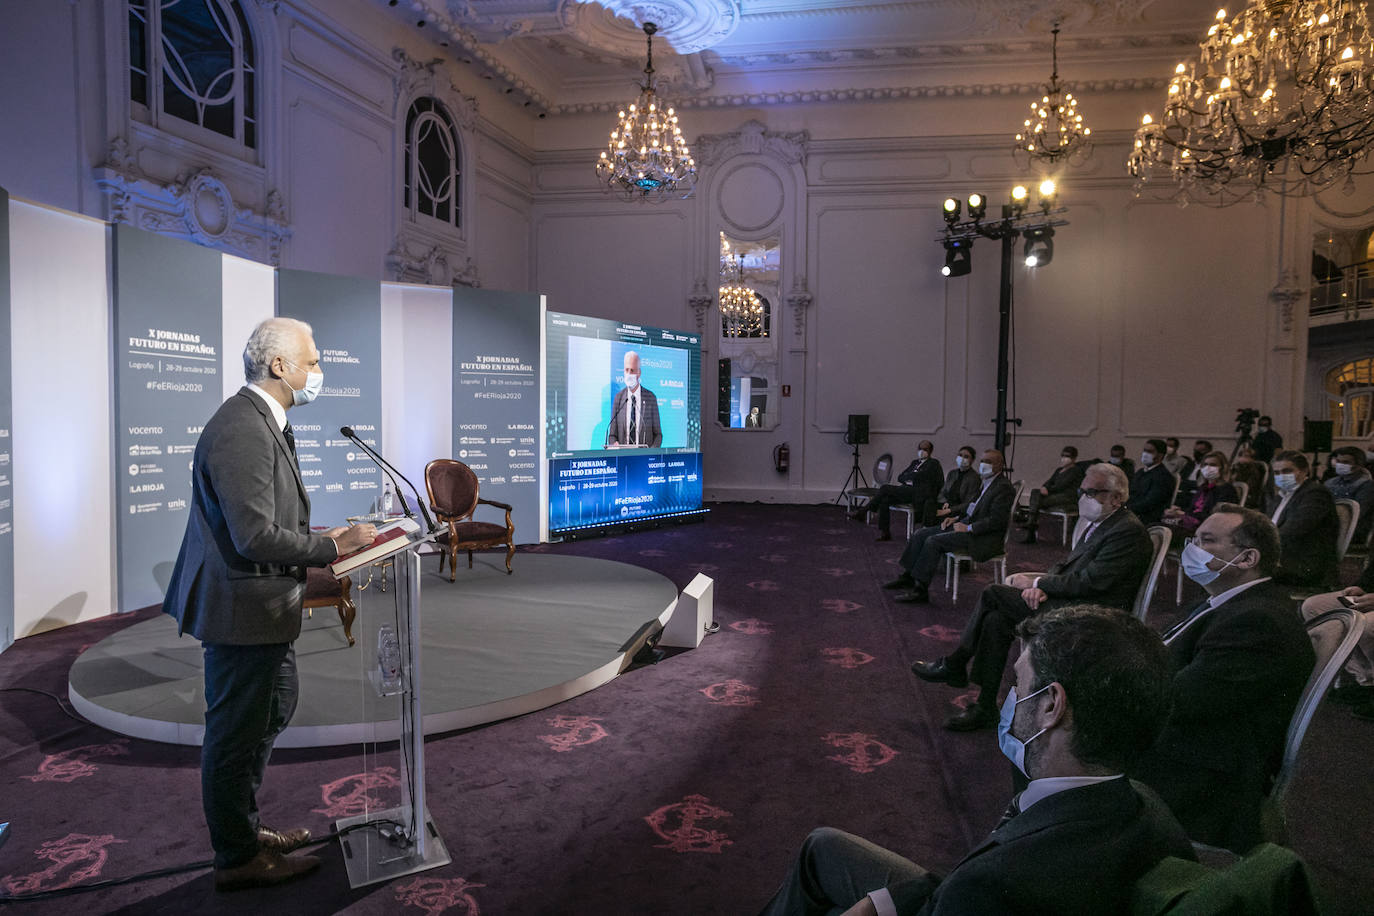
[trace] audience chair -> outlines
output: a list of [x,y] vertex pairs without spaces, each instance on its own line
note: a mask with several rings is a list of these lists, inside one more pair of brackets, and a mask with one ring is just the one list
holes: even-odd
[[1339,522],[1337,544],[1337,559],[1338,563],[1344,558],[1348,549],[1359,520],[1360,508],[1358,502],[1352,499],[1344,498],[1335,499],[1335,506]]
[[1042,515],[1059,518],[1061,521],[1061,543],[1067,545],[1070,543],[1069,538],[1069,529],[1070,519],[1074,520],[1075,524],[1078,522],[1078,512],[1076,508],[1054,508],[1050,509],[1041,510]]
[[[442,572],[446,556],[450,566],[450,582],[456,581],[456,562],[459,551],[467,551],[471,570],[474,551],[503,545],[507,547],[506,562],[507,574],[512,573],[511,559],[515,551],[513,539],[514,531],[510,505],[480,498],[478,478],[467,464],[453,459],[434,459],[425,466],[425,479],[428,496],[437,521],[448,528],[435,541],[445,548],[440,555],[439,571]],[[504,525],[476,521],[472,519],[478,505],[488,505],[505,511]]]
[[915,506],[910,503],[896,503],[889,507],[889,512],[901,512],[905,514],[907,519],[906,528],[906,534],[907,540],[910,540],[917,525],[917,521],[915,517]]
[[1244,507],[1247,502],[1249,494],[1249,482],[1231,480],[1232,486],[1237,490],[1238,505]]
[[1162,524],[1148,528],[1153,547],[1151,561],[1137,593],[1133,606],[1133,615],[1144,623],[1149,608],[1172,536],[1172,530]]
[[[1184,585],[1184,581],[1186,577],[1181,562],[1181,550],[1176,571],[1176,588],[1175,601],[1176,607],[1181,605]],[[1182,544],[1183,549],[1193,540],[1191,537],[1185,537]]]
[[337,580],[326,568],[309,567],[307,571],[307,579],[303,607],[307,617],[312,617],[313,608],[336,607],[348,645],[352,647],[356,643],[351,631],[356,617],[356,607],[351,598],[352,579],[349,575]]
[[1334,680],[1358,644],[1365,626],[1364,615],[1354,609],[1342,607],[1322,614],[1307,622],[1307,632],[1312,641],[1316,657],[1316,664],[1292,717],[1286,736],[1282,762],[1262,812],[1262,823],[1266,839],[1280,843],[1285,842],[1287,830],[1282,808],[1282,802],[1295,773],[1298,754],[1306,732],[1317,709]]
[[868,487],[856,487],[845,492],[847,503],[848,511],[855,512],[860,506],[869,502],[877,495],[881,486],[891,483],[893,459],[892,453],[882,453],[875,462],[872,473],[873,485]]
[[[1024,479],[1012,483],[1016,490],[1004,538],[1004,549],[1002,553],[984,561],[992,564],[993,572],[993,583],[1002,584],[1006,577],[1006,544],[1009,539],[1012,528],[1012,522],[1022,494],[1026,487]],[[962,563],[966,562],[972,567],[977,563],[969,553],[951,552],[945,555],[945,587],[948,592],[951,587],[951,577],[953,582],[952,595],[952,602],[957,603],[959,578]]]

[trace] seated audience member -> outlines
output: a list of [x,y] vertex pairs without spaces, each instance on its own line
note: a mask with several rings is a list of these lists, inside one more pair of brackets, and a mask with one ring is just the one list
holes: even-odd
[[1202,462],[1206,455],[1215,450],[1210,440],[1199,439],[1194,442],[1191,469],[1183,478],[1187,481],[1194,484],[1200,482],[1201,478],[1199,471]]
[[925,504],[936,497],[944,476],[939,461],[933,457],[934,444],[928,440],[922,440],[918,445],[917,457],[898,476],[896,485],[886,484],[881,486],[877,495],[866,505],[851,513],[851,519],[862,520],[869,511],[878,515],[879,541],[890,540],[890,509],[892,505],[911,503],[918,519],[924,517]]
[[1179,535],[1190,536],[1221,502],[1236,503],[1238,498],[1237,489],[1228,481],[1228,463],[1225,453],[1214,451],[1204,457],[1200,465],[1201,482],[1188,493],[1180,497],[1179,504],[1165,510],[1163,521]]
[[1126,475],[1128,480],[1132,477],[1135,471],[1135,466],[1132,460],[1125,457],[1125,445],[1117,444],[1111,447],[1108,460],[1108,463],[1120,467]]
[[1356,447],[1344,447],[1333,452],[1331,465],[1334,473],[1325,483],[1335,499],[1345,498],[1354,500],[1359,506],[1359,514],[1352,540],[1353,544],[1363,544],[1367,538],[1374,518],[1374,480],[1365,465],[1364,449]]
[[1030,780],[990,835],[943,877],[866,840],[829,827],[811,832],[781,887],[763,911],[766,916],[846,914],[1108,914],[1129,912],[1134,883],[1164,857],[1196,858],[1179,822],[1151,790],[1122,776],[1125,766],[1151,743],[1167,713],[1169,678],[1166,653],[1157,636],[1133,618],[1105,608],[1081,606],[1051,610],[1021,623],[1018,632],[1025,644],[1015,664],[1015,685],[1003,706],[998,739],[1003,752]]
[[927,505],[933,508],[922,521],[923,526],[931,526],[947,516],[952,515],[957,518],[965,514],[968,505],[982,491],[982,483],[975,466],[976,453],[972,446],[966,445],[959,449],[955,459],[954,469],[950,471],[935,501]]
[[1230,475],[1233,482],[1246,482],[1249,488],[1245,505],[1248,508],[1263,510],[1272,492],[1267,466],[1254,459],[1252,449],[1242,448],[1231,466]]
[[1258,417],[1257,432],[1252,441],[1255,459],[1267,463],[1271,463],[1276,455],[1283,447],[1283,441],[1282,436],[1273,430],[1271,417],[1266,416]]
[[1193,471],[1195,462],[1187,456],[1179,453],[1180,442],[1175,436],[1165,438],[1166,452],[1162,462],[1167,469],[1178,479],[1186,479]]
[[1260,808],[1280,764],[1288,724],[1315,662],[1313,648],[1286,589],[1271,580],[1279,550],[1279,533],[1262,513],[1223,503],[1201,524],[1181,560],[1183,571],[1206,589],[1209,598],[1164,636],[1174,670],[1171,712],[1155,745],[1131,765],[1129,772],[1161,794],[1193,840],[1243,853],[1260,840]]
[[983,454],[977,471],[983,486],[962,516],[946,515],[940,525],[923,528],[913,534],[899,562],[904,572],[900,577],[884,585],[885,589],[906,589],[894,599],[907,604],[928,601],[928,587],[945,554],[951,552],[967,552],[976,560],[985,560],[1002,553],[1016,490],[1004,474],[1004,460],[1001,452],[989,448]]
[[1077,507],[1078,489],[1082,482],[1086,469],[1077,464],[1078,451],[1073,445],[1066,445],[1061,451],[1060,464],[1043,485],[1031,491],[1029,498],[1029,508],[1024,526],[1026,543],[1035,543],[1040,512],[1049,509],[1061,509]]
[[981,687],[977,701],[945,722],[945,729],[963,732],[993,726],[997,720],[997,696],[1016,625],[1034,613],[1070,604],[1091,603],[1129,610],[1152,557],[1153,545],[1144,525],[1124,506],[1128,487],[1124,474],[1113,465],[1097,464],[1089,468],[1080,492],[1079,513],[1086,525],[1069,555],[1045,574],[1021,573],[1008,577],[1005,584],[985,587],[953,653],[934,661],[916,661],[911,670],[921,679],[963,688],[970,680],[968,669],[972,662],[972,681]]
[[1331,492],[1317,481],[1310,479],[1308,458],[1298,451],[1282,451],[1275,456],[1271,466],[1276,492],[1265,509],[1277,526],[1281,544],[1281,559],[1274,579],[1281,584],[1302,587],[1321,587],[1335,584],[1337,576],[1336,548],[1339,524]]
[[1374,554],[1371,554],[1360,576],[1353,585],[1342,590],[1314,596],[1304,602],[1301,609],[1304,620],[1310,620],[1319,615],[1342,606],[1340,598],[1348,598],[1350,606],[1364,614],[1365,630],[1356,648],[1350,657],[1341,676],[1341,681],[1333,691],[1334,697],[1351,706],[1354,716],[1369,721],[1374,721]]
[[1159,523],[1166,508],[1171,504],[1176,486],[1176,479],[1163,463],[1166,447],[1161,439],[1149,439],[1141,453],[1141,466],[1130,480],[1130,496],[1126,506],[1147,526]]

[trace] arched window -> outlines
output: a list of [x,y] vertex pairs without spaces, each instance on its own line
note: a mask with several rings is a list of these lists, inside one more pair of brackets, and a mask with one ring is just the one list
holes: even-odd
[[158,127],[171,127],[164,117],[193,125],[223,137],[248,150],[257,150],[257,87],[256,56],[251,32],[239,0],[129,0],[130,96],[145,118]]
[[404,205],[411,214],[421,214],[453,227],[460,227],[460,152],[457,133],[452,119],[436,99],[422,96],[411,105],[406,120],[404,170]]
[[1349,362],[1326,373],[1325,386],[1328,402],[1328,419],[1334,420],[1334,436],[1341,438],[1365,438],[1374,427],[1371,421],[1374,414],[1374,357],[1369,357]]

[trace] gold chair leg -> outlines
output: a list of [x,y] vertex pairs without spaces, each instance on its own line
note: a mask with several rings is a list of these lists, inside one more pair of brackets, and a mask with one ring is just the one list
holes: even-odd
[[512,542],[507,542],[508,550],[506,560],[507,573],[509,575],[513,573],[511,563],[515,548]]

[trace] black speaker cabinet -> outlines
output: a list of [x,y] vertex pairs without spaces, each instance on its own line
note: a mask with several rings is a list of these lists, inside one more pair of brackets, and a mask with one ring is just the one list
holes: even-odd
[[1330,420],[1304,420],[1302,451],[1308,453],[1331,452],[1333,444],[1333,432],[1334,422]]
[[846,437],[847,443],[861,445],[869,443],[869,415],[851,414],[848,418]]

